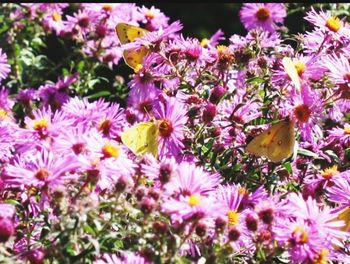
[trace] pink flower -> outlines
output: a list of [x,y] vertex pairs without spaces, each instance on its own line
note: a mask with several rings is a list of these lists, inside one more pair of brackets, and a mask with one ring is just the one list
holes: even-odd
[[285,5],[281,3],[244,3],[239,13],[239,15],[244,26],[248,30],[260,27],[270,32],[274,32],[278,26],[275,24],[283,24],[284,20],[287,14],[286,13]]

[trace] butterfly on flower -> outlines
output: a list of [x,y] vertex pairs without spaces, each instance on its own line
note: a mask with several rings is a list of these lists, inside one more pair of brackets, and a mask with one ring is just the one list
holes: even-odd
[[249,153],[254,154],[260,156],[265,156],[274,163],[279,162],[288,157],[293,153],[295,142],[294,122],[289,119],[285,119],[273,125],[268,129],[263,132],[257,136],[247,145],[246,149]]
[[154,157],[158,157],[158,137],[159,133],[158,122],[155,120],[149,120],[151,121],[142,122],[131,127],[127,129],[122,133],[121,138],[123,144],[127,146],[134,154],[138,156],[142,155],[146,153],[151,153]]
[[[116,32],[118,37],[121,44],[126,44],[134,41],[138,38],[143,36],[145,33],[150,32],[145,29],[135,26],[124,23],[118,23],[116,26]],[[142,66],[144,57],[149,53],[149,49],[143,46],[134,50],[125,50],[124,49],[123,56],[125,63],[135,71],[137,71],[138,67]]]

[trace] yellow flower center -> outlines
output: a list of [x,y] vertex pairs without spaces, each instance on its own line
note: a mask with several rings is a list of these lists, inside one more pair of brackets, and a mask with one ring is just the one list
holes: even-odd
[[103,145],[102,152],[106,158],[108,158],[112,157],[117,158],[119,156],[120,152],[119,147],[115,145],[111,142],[107,142],[104,146]]
[[0,120],[3,120],[7,118],[8,116],[8,112],[2,108],[0,108]]
[[256,14],[256,18],[260,21],[263,22],[267,20],[270,16],[270,11],[267,9],[262,7],[260,8],[259,9]]
[[192,194],[194,195],[190,195],[188,198],[188,204],[191,206],[196,206],[200,204],[200,195]]
[[209,42],[210,41],[206,38],[203,38],[201,41],[200,45],[203,47],[207,46],[207,45]]
[[299,243],[306,243],[308,240],[308,234],[304,227],[300,226],[297,226],[294,230],[293,234],[298,235],[299,239]]
[[346,134],[350,134],[350,125],[349,124],[345,124],[344,127],[344,133]]
[[49,121],[45,118],[42,118],[38,119],[33,122],[33,126],[34,130],[40,130],[47,129],[49,125]]
[[134,72],[137,73],[142,69],[143,65],[141,64],[137,64],[134,69]]
[[326,170],[321,170],[321,175],[324,177],[322,178],[329,179],[331,178],[339,172],[337,169],[337,165],[334,165],[334,166],[324,169]]
[[232,210],[228,210],[227,213],[228,220],[228,224],[231,226],[234,226],[238,224],[239,220],[239,213],[236,213],[238,212]]
[[217,45],[216,48],[219,54],[220,53],[226,53],[228,48],[227,46],[223,45]]
[[153,19],[155,16],[153,12],[149,11],[148,10],[145,14],[145,17],[149,20]]
[[336,32],[342,27],[342,23],[338,17],[329,17],[331,18],[327,19],[326,23],[326,27],[330,30],[334,32]]
[[312,263],[315,264],[327,264],[328,262],[328,258],[329,250],[325,249],[327,248],[322,248],[320,251],[318,256],[314,259]]
[[53,20],[57,22],[62,21],[62,17],[61,16],[58,12],[54,11],[52,15]]
[[243,195],[246,195],[248,193],[246,189],[242,187],[239,187],[238,190],[239,193]]
[[299,76],[301,76],[305,70],[305,68],[306,68],[304,63],[300,61],[298,61],[294,63],[295,68]]

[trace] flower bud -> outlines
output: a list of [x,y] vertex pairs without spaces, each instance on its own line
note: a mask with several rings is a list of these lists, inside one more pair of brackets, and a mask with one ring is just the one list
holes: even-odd
[[122,192],[126,189],[127,183],[126,179],[122,176],[120,177],[119,178],[116,184],[115,183],[115,188],[117,192],[121,193]]
[[260,219],[266,224],[271,224],[274,218],[273,214],[273,210],[271,208],[267,208],[269,209],[261,210],[258,214]]
[[168,230],[168,225],[165,223],[161,221],[157,221],[153,223],[153,228],[155,233],[161,234],[165,234]]
[[149,214],[153,211],[154,207],[154,201],[151,199],[146,197],[142,199],[140,206],[141,211],[145,214]]
[[199,223],[196,227],[195,231],[198,236],[200,237],[204,237],[206,234],[207,228],[205,224],[203,223]]
[[42,264],[44,260],[45,256],[45,253],[43,249],[35,249],[28,252],[27,256],[26,256],[30,263],[31,264]]
[[212,121],[216,115],[217,114],[217,110],[216,105],[212,104],[213,103],[208,103],[204,108],[202,116],[202,118],[205,123],[208,123]]
[[234,227],[230,228],[230,229],[228,233],[228,237],[230,241],[237,241],[239,238],[241,234],[240,233],[235,227]]
[[223,231],[226,226],[227,222],[224,218],[220,217],[219,217],[215,219],[215,226],[216,232],[220,233],[221,232]]
[[4,218],[0,220],[0,242],[4,242],[8,241],[8,240],[13,234],[15,230],[14,227],[13,221],[7,218]]
[[257,217],[256,217],[253,215],[252,214],[248,214],[245,220],[246,224],[248,230],[255,232],[257,230],[258,226],[258,221]]
[[216,86],[216,87],[212,89],[209,99],[210,102],[214,104],[217,104],[222,97],[226,92],[226,89],[224,87],[220,86]]

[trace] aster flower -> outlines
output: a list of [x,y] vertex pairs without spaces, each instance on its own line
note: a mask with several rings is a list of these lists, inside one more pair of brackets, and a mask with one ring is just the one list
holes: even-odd
[[286,13],[285,5],[281,3],[244,3],[239,13],[240,19],[244,26],[248,30],[260,27],[270,32],[274,32],[277,27],[277,23],[282,25],[287,14]]
[[187,162],[183,162],[179,164],[174,175],[171,179],[169,183],[165,187],[167,196],[175,195],[184,194],[182,195],[199,194],[205,196],[209,193],[215,190],[221,180],[219,174],[210,174],[204,171],[202,167],[197,167],[194,165]]
[[350,125],[346,123],[347,124],[344,124],[343,128],[339,127],[336,127],[331,130],[328,131],[329,135],[329,140],[332,141],[340,142],[346,146],[349,146],[350,144]]
[[5,169],[5,174],[3,177],[4,182],[12,186],[20,186],[23,184],[28,186],[31,185],[38,187],[48,186],[48,187],[52,188],[63,183],[68,180],[75,179],[76,175],[68,173],[71,171],[78,168],[79,164],[76,159],[72,156],[60,157],[56,155],[53,152],[43,149],[36,153],[29,158],[25,166],[14,165],[8,164]]
[[52,137],[56,136],[65,128],[72,124],[74,120],[67,117],[64,112],[60,111],[56,111],[53,114],[49,106],[49,108],[38,109],[33,112],[33,118],[25,117],[26,130],[23,131],[23,136],[27,133],[33,137],[37,138],[40,140],[48,140]]
[[311,11],[307,12],[307,15],[303,18],[313,24],[318,29],[326,34],[332,35],[345,36],[349,34],[349,29],[348,25],[337,17],[335,16],[329,11],[323,12],[325,11],[321,10],[320,9],[318,13],[313,7],[311,7]]
[[311,91],[309,87],[303,85],[300,95],[296,94],[290,95],[287,102],[284,103],[284,106],[281,111],[282,116],[287,116],[291,115],[291,117],[295,123],[299,127],[302,139],[313,143],[317,142],[323,135],[322,131],[320,127],[321,118],[324,117],[323,112],[323,105],[320,103],[321,101],[320,95],[315,92]]
[[350,205],[350,170],[345,170],[347,171],[342,172],[337,175],[338,176],[334,181],[333,185],[327,187],[327,195],[329,200],[344,207],[349,207]]
[[177,166],[177,164],[174,158],[174,157],[167,158],[167,157],[163,158],[158,162],[155,157],[151,154],[145,154],[144,159],[143,157],[143,162],[141,165],[141,171],[147,178],[147,179],[155,181],[161,184],[162,185],[167,184],[174,176],[176,172]]
[[0,203],[0,219],[6,218],[11,219],[12,219],[16,212],[16,209],[14,205],[10,204]]
[[142,6],[139,10],[139,11],[144,17],[141,21],[144,25],[145,23],[145,28],[150,31],[153,31],[158,29],[167,27],[168,25],[169,18],[165,16],[163,12],[153,6],[150,8],[148,8],[144,6]]
[[73,97],[75,98],[72,98],[62,106],[62,110],[66,113],[68,117],[74,118],[76,123],[80,123],[79,122],[88,124],[93,121],[98,122],[102,117],[102,112],[106,111],[107,108],[108,110],[108,103],[104,102],[104,100],[103,99],[93,102],[90,103],[87,98],[83,98],[81,99],[77,97]]
[[130,82],[131,89],[128,96],[128,105],[132,106],[138,119],[142,121],[150,120],[149,119],[153,114],[154,109],[154,105],[158,99],[158,97],[161,93],[161,91],[155,87],[153,83],[144,83],[142,86],[137,84],[137,78]]
[[7,61],[7,57],[6,52],[5,54],[1,48],[0,49],[0,81],[6,78],[7,77],[11,70],[10,66]]
[[124,118],[123,111],[124,113],[123,109],[120,108],[119,104],[113,103],[112,103],[101,118],[96,125],[98,130],[105,136],[111,138],[117,138],[121,132],[123,128]]
[[164,102],[159,102],[155,107],[154,111],[154,115],[158,123],[159,131],[159,156],[174,155],[178,155],[181,150],[184,146],[182,142],[184,138],[184,126],[188,120],[186,115],[187,111],[185,106],[175,98],[171,97]]

